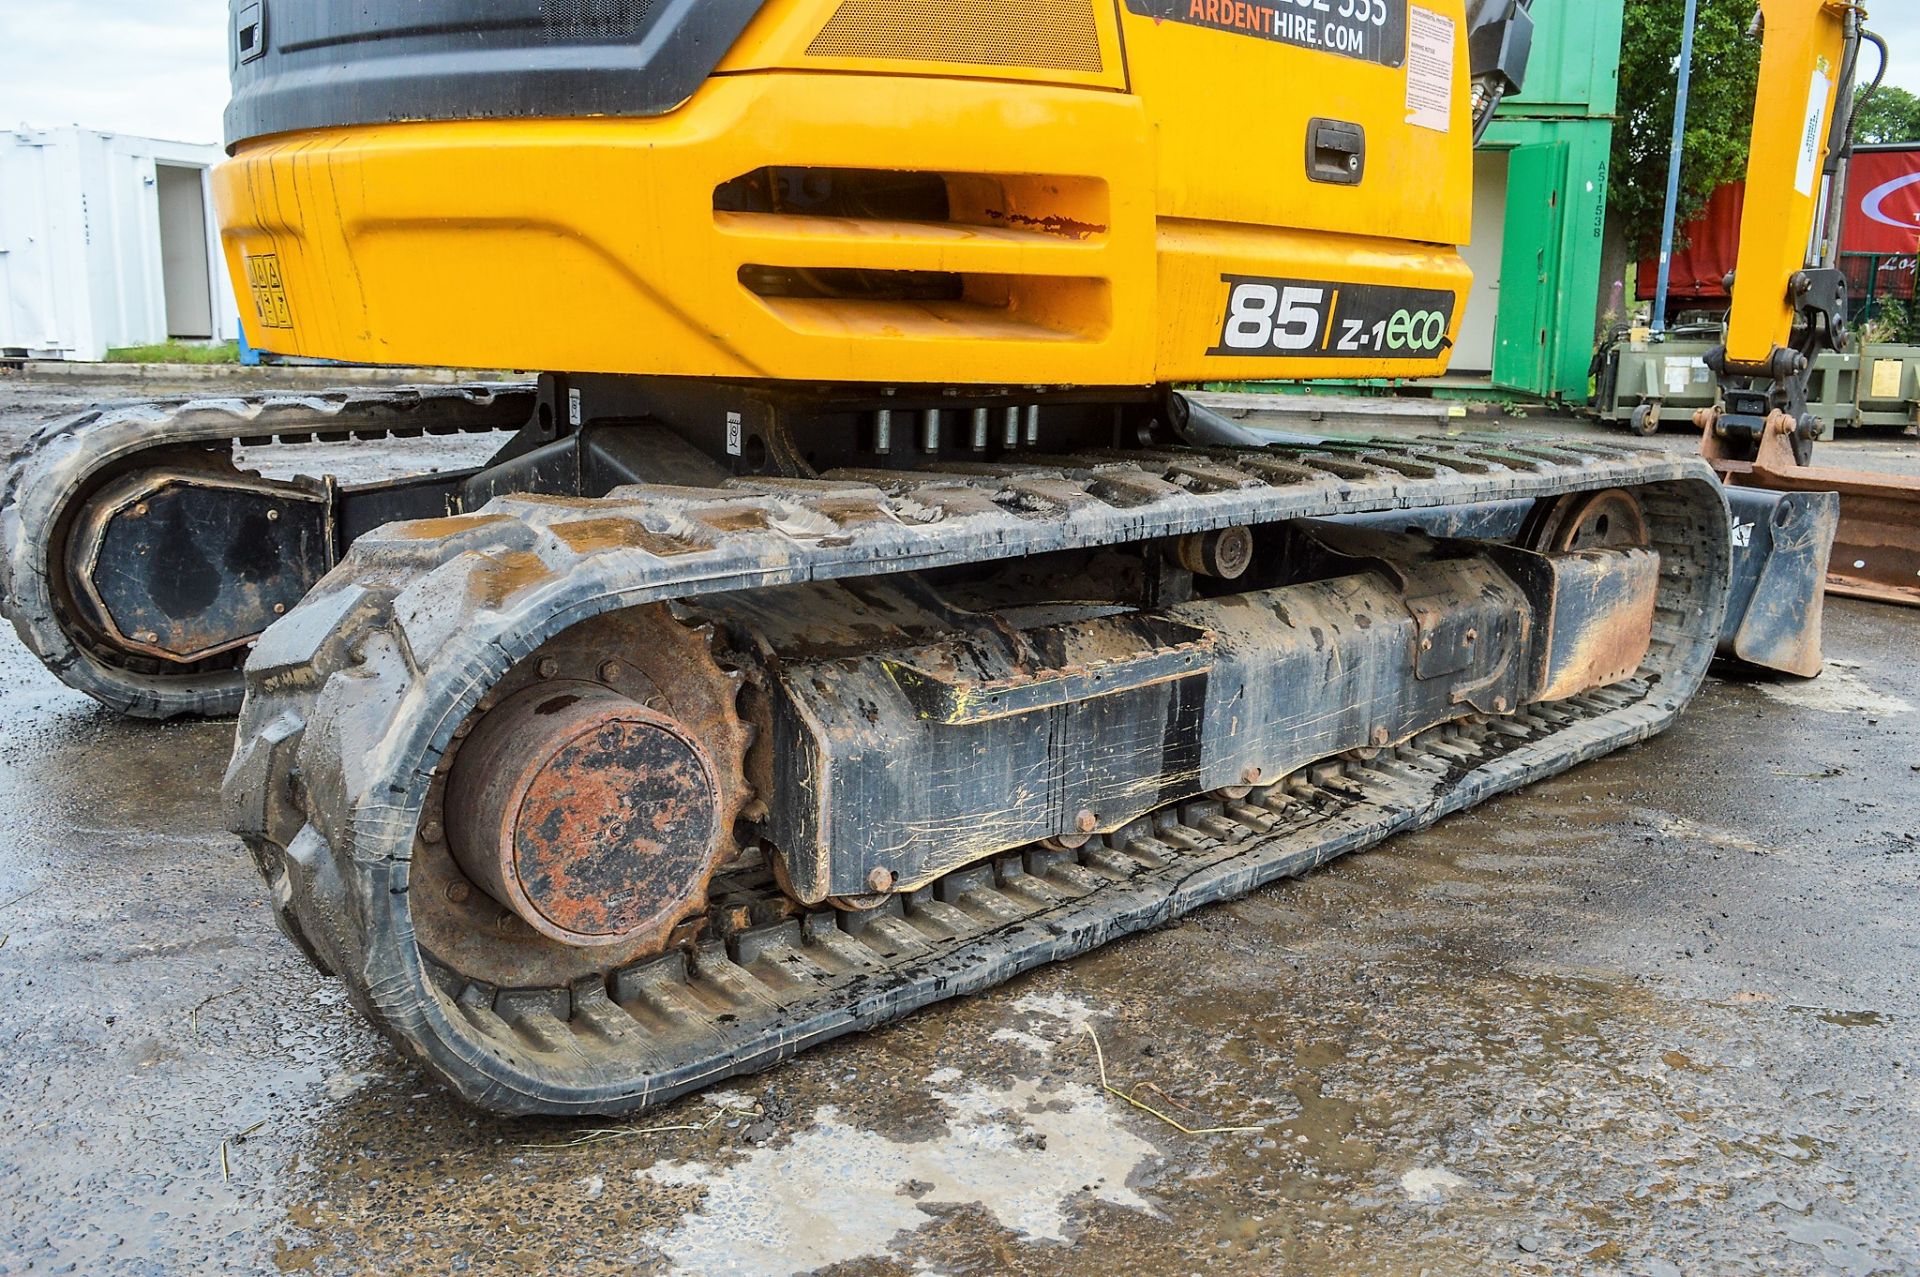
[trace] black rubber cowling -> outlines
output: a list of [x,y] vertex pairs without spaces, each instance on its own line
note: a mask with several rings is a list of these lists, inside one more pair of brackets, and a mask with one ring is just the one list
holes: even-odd
[[306,130],[406,121],[533,117],[646,116],[666,114],[688,100],[713,71],[766,0],[301,0],[230,0],[229,48],[233,95],[224,120],[228,148],[259,137]]

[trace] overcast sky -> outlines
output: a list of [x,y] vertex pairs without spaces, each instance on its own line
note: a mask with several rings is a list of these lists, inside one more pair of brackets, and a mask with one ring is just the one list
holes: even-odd
[[[92,128],[194,142],[218,142],[226,90],[226,0],[0,0],[0,126],[78,124]],[[1911,0],[1873,0],[1873,26],[1887,38],[1895,56],[1888,80],[1920,93],[1920,5]]]

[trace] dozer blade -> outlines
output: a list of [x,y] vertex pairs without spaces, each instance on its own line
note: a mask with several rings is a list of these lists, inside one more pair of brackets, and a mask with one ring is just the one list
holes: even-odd
[[1907,606],[1920,606],[1920,478],[1797,464],[1783,431],[1771,422],[1751,462],[1726,456],[1709,426],[1703,437],[1702,452],[1729,488],[1747,488],[1785,494],[1837,493],[1839,517],[1825,586],[1830,593]]
[[1729,485],[1786,493],[1835,493],[1839,499],[1838,523],[1826,589],[1835,594],[1907,606],[1920,606],[1920,479],[1814,466],[1779,469],[1752,463],[1728,463],[1721,475]]
[[[640,1109],[1312,868],[1663,730],[1703,681],[1727,603],[1730,545],[1726,500],[1699,460],[1588,444],[1513,442],[1104,451],[981,472],[867,471],[689,489],[634,485],[603,498],[500,497],[475,514],[371,532],[256,648],[225,798],[288,933],[380,1029],[469,1102],[501,1112],[566,1114]],[[1634,515],[1643,545],[1558,550],[1324,524],[1332,516],[1517,500]],[[1244,582],[1220,547],[1192,558],[1216,588],[1165,604],[1094,592],[1099,564],[1229,532],[1253,539]]]

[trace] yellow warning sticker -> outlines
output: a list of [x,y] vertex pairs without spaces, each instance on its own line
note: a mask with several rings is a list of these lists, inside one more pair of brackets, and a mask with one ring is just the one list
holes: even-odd
[[290,329],[294,326],[276,254],[257,255],[245,258],[250,289],[260,324],[271,328]]
[[1904,360],[1896,359],[1882,359],[1873,361],[1871,395],[1875,399],[1900,399],[1903,386]]

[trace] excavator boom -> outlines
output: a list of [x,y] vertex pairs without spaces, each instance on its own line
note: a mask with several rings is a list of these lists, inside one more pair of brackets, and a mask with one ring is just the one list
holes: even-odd
[[1832,592],[1920,607],[1920,480],[1812,465],[1812,452],[1823,427],[1809,405],[1808,388],[1816,356],[1850,347],[1847,278],[1836,266],[1837,228],[1843,220],[1856,81],[1863,44],[1879,42],[1865,29],[1866,5],[1835,0],[1763,0],[1760,18],[1765,37],[1751,139],[1748,184],[1725,346],[1707,357],[1721,381],[1721,403],[1699,414],[1703,452],[1727,484],[1786,493],[1839,493],[1839,519],[1827,588]]
[[1835,108],[1843,103],[1843,70],[1854,66],[1860,5],[1825,0],[1764,0],[1761,10],[1765,36],[1750,146],[1749,182],[1762,184],[1744,203],[1736,282],[1759,281],[1734,293],[1726,343],[1726,360],[1730,367],[1768,367],[1778,351],[1789,350],[1804,310],[1791,282],[1809,268],[1831,263],[1809,263],[1809,250],[1823,204],[1823,180],[1834,145]]

